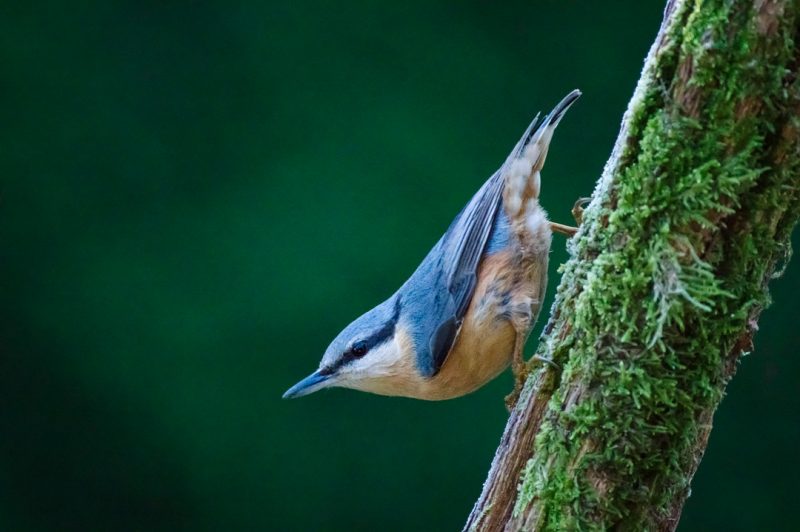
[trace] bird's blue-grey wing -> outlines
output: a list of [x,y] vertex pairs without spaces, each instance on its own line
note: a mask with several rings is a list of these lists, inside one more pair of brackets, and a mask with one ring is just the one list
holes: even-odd
[[480,261],[487,247],[498,212],[501,207],[505,173],[508,164],[518,158],[525,147],[553,114],[540,122],[537,114],[502,167],[483,185],[452,223],[438,245],[442,247],[431,256],[438,256],[439,263],[424,265],[437,273],[436,280],[429,278],[427,285],[437,287],[427,297],[429,306],[424,309],[427,314],[424,324],[418,332],[417,353],[419,370],[426,376],[433,376],[439,371],[455,341],[461,324],[474,293]]
[[427,309],[428,317],[421,344],[417,346],[418,360],[420,371],[427,376],[433,376],[439,371],[455,341],[460,326],[472,298],[477,281],[477,271],[491,234],[494,221],[501,204],[503,181],[501,173],[497,172],[479,190],[453,222],[439,243],[439,262],[436,269],[437,277],[433,293],[427,295],[432,299]]
[[443,241],[444,249],[444,268],[446,285],[454,303],[457,320],[463,318],[471,299],[477,280],[477,270],[485,248],[490,236],[494,219],[501,202],[503,183],[502,175],[497,171],[484,185],[467,205],[449,229]]

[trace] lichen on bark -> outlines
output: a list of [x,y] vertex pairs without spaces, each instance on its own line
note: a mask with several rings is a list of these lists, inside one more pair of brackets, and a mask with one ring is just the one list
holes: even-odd
[[[570,254],[538,354],[556,363],[535,370],[511,419],[483,493],[466,527],[473,529],[661,529],[674,529],[710,431],[712,416],[743,352],[749,351],[760,312],[769,302],[767,286],[777,265],[788,257],[789,237],[800,212],[800,83],[798,79],[800,2],[793,0],[677,0],[668,4],[666,17],[624,121],[623,129],[577,235],[569,245]],[[515,493],[509,497],[503,487],[516,477]]]

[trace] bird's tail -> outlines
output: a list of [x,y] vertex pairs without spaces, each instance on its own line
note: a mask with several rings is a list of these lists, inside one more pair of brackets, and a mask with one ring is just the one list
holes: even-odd
[[581,92],[576,89],[566,95],[541,121],[538,114],[533,120],[509,156],[501,170],[506,176],[506,183],[514,188],[522,187],[527,193],[520,191],[521,195],[538,198],[540,187],[539,172],[543,167],[553,133],[563,116],[573,103],[581,96]]

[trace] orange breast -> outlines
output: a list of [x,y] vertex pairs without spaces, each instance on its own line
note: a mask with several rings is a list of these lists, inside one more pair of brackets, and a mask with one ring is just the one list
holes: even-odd
[[519,272],[515,271],[510,252],[506,251],[486,257],[479,268],[478,282],[471,303],[466,314],[457,340],[440,371],[436,376],[421,383],[418,390],[418,398],[436,400],[453,398],[472,392],[494,378],[510,364],[516,333],[510,322],[502,317],[504,304]]

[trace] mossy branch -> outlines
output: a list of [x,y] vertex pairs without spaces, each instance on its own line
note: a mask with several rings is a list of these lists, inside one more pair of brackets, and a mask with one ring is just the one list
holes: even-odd
[[713,415],[742,355],[750,351],[760,312],[769,304],[768,283],[789,257],[790,236],[800,212],[800,0],[671,0],[624,120],[620,135],[576,237],[569,244],[570,255],[537,353],[556,362],[533,371],[509,420],[483,491],[467,523],[466,530],[675,529],[709,436]]

